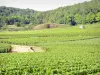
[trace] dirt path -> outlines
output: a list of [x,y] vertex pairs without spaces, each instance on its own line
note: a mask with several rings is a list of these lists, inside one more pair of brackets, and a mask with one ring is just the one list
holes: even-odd
[[12,45],[12,49],[11,52],[44,52],[44,50],[40,47],[33,46],[29,46],[17,45]]

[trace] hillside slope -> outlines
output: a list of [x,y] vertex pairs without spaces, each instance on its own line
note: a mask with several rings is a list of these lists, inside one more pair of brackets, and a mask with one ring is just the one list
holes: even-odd
[[0,9],[0,26],[7,25],[12,25],[14,24],[18,26],[27,25],[34,25],[46,23],[50,23],[65,24],[72,24],[70,25],[82,24],[91,23],[89,24],[100,22],[100,0],[91,0],[93,1],[85,2],[81,3],[70,6],[61,7],[57,9],[43,12],[37,11],[30,9],[22,9],[9,7],[1,6]]

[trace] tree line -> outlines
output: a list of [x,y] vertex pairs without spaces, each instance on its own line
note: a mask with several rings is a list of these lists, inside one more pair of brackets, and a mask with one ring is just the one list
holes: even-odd
[[100,0],[91,0],[91,1],[75,4],[70,6],[60,7],[54,10],[44,11],[44,12],[32,10],[33,9],[22,9],[10,7],[0,6],[0,27],[2,27],[4,25],[16,25],[18,26],[27,25],[31,24],[29,25],[34,25],[46,23],[50,23],[65,24],[75,25],[80,24],[84,24],[91,23],[89,24],[100,22]]

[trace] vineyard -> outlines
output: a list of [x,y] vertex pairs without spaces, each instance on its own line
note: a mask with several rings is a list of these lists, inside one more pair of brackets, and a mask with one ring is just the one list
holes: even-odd
[[[20,31],[10,32],[6,31],[0,32],[0,75],[100,75],[100,26],[99,24],[95,25],[97,24],[93,25],[87,25],[86,24],[85,29],[79,29],[79,26],[70,27],[60,28],[47,29],[31,31]],[[27,53],[29,52],[19,53],[10,53],[11,49],[12,49],[11,45],[20,45],[33,46],[37,46],[42,48],[46,51],[44,52],[35,52]]]

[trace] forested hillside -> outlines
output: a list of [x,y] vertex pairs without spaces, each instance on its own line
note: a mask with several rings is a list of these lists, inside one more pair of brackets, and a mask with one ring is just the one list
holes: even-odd
[[44,12],[37,11],[30,9],[22,9],[10,7],[1,6],[0,9],[0,27],[2,27],[4,25],[15,25],[19,26],[24,25],[30,25],[28,24],[33,25],[46,23],[50,23],[65,24],[69,24],[73,25],[82,24],[91,23],[89,24],[100,22],[100,0],[92,0],[92,1],[81,3],[70,6],[61,7],[57,9],[48,11],[44,11]]

